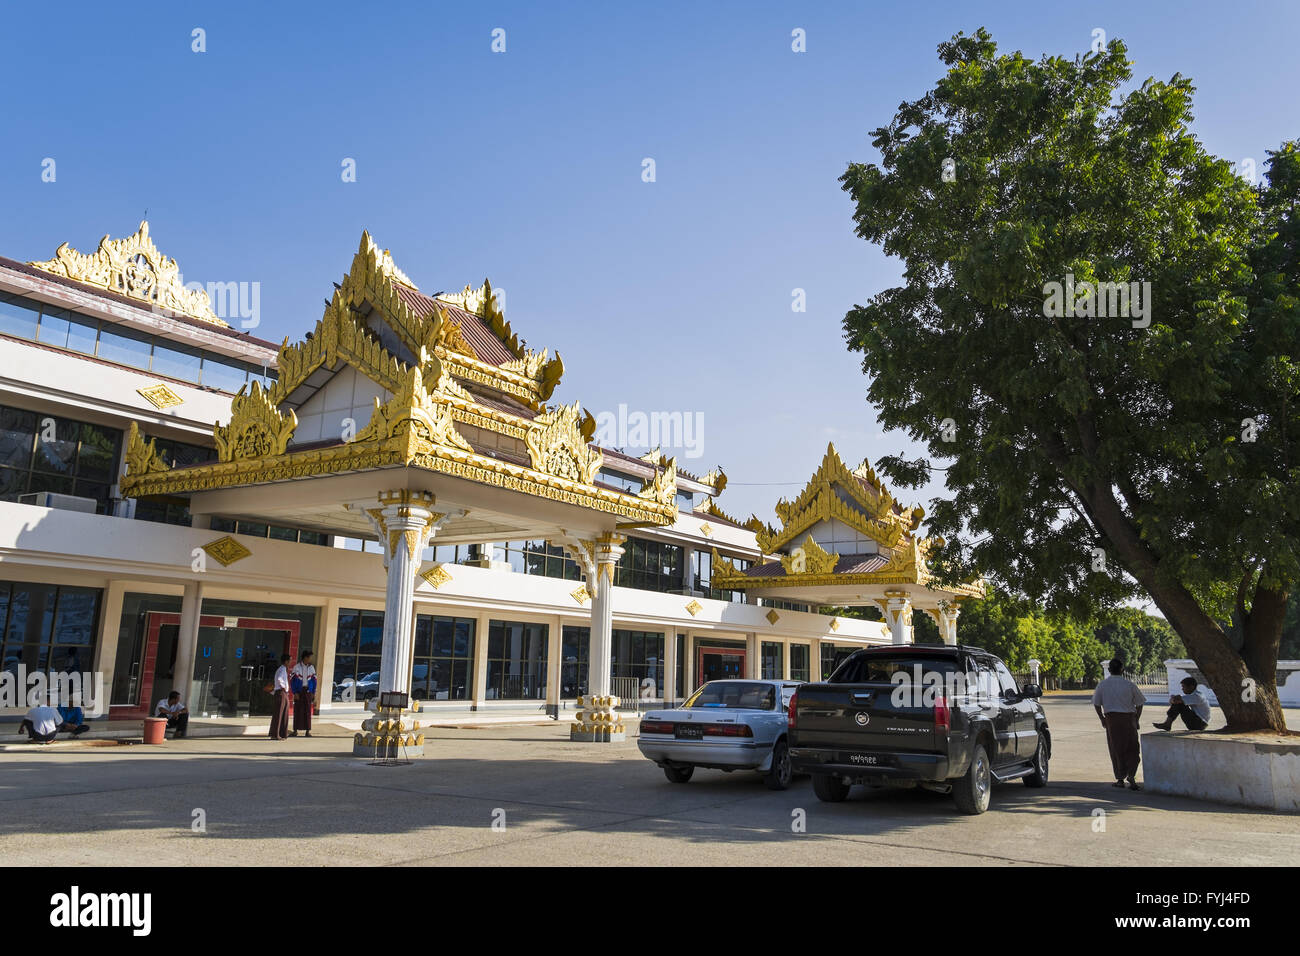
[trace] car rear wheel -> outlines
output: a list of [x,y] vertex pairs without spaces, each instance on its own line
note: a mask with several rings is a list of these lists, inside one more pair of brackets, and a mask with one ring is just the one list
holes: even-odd
[[663,767],[665,775],[670,782],[681,784],[687,783],[691,778],[695,768],[690,765],[671,765]]
[[792,767],[787,744],[785,740],[780,740],[774,746],[772,757],[771,766],[764,779],[765,784],[769,790],[786,790],[791,782],[792,774]]
[[963,777],[953,782],[953,795],[957,808],[961,813],[974,815],[984,813],[988,808],[991,794],[992,782],[991,766],[985,746],[981,743],[976,743],[968,769]]
[[1049,755],[1047,741],[1041,733],[1038,737],[1037,749],[1032,764],[1033,772],[1023,777],[1026,787],[1039,788],[1046,786],[1049,775]]
[[822,774],[816,774],[812,777],[814,793],[822,802],[842,802],[847,796],[851,787],[838,776]]

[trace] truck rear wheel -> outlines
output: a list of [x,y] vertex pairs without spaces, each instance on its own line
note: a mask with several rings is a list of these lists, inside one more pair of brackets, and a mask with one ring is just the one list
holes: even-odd
[[988,808],[991,794],[992,780],[991,766],[985,746],[981,743],[977,743],[972,754],[970,764],[964,776],[953,782],[953,797],[958,810],[964,814],[974,815],[984,813]]
[[848,794],[851,787],[838,776],[823,774],[814,774],[812,778],[813,788],[816,796],[823,802],[842,802]]

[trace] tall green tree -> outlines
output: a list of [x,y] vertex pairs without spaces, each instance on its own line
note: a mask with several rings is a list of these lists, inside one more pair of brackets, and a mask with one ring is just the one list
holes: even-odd
[[[903,261],[903,283],[850,310],[844,324],[850,347],[860,352],[881,423],[927,445],[930,458],[878,462],[895,483],[916,486],[929,478],[932,459],[946,459],[949,497],[932,504],[930,531],[947,539],[934,555],[934,567],[950,581],[983,572],[1010,588],[1084,619],[1139,592],[1149,594],[1208,678],[1233,729],[1286,729],[1274,686],[1277,650],[1289,594],[1300,577],[1300,395],[1300,157],[1293,142],[1270,154],[1266,181],[1255,187],[1207,152],[1191,133],[1193,85],[1181,75],[1128,88],[1132,73],[1123,42],[1076,59],[1001,54],[983,29],[939,45],[946,75],[874,133],[879,164],[850,164],[841,181],[855,201],[856,234]],[[1239,639],[1226,622],[1241,620]]]

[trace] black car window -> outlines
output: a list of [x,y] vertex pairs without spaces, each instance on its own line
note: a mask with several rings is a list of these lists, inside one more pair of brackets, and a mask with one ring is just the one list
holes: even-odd
[[1003,696],[1019,696],[1019,689],[1014,678],[1004,663],[1000,661],[996,661],[994,665]]
[[911,684],[920,674],[920,683],[925,683],[927,674],[935,673],[946,676],[958,670],[958,662],[952,659],[919,655],[907,655],[889,654],[885,655],[855,654],[842,663],[829,679],[829,683],[878,683]]
[[754,710],[774,710],[776,700],[775,689],[772,685],[738,681],[712,681],[699,688],[684,704],[684,708],[724,708]]

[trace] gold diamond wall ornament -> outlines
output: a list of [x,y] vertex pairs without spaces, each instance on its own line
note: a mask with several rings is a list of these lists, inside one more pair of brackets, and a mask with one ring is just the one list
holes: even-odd
[[223,566],[228,566],[251,555],[251,551],[233,537],[228,535],[203,545],[203,550]]
[[590,595],[585,585],[579,585],[574,591],[570,592],[572,598],[580,605],[586,604],[590,599]]
[[780,616],[775,609],[771,609],[765,616],[770,625],[775,625],[780,618]]
[[710,537],[712,534],[714,529],[707,523],[703,523],[700,527],[700,532],[706,537]]
[[446,570],[443,563],[438,563],[426,571],[420,573],[420,577],[428,583],[436,590],[452,579],[451,573]]
[[165,409],[183,404],[184,400],[165,384],[159,383],[150,387],[137,389],[138,393],[158,409]]
[[840,627],[840,623],[838,618],[832,618],[828,626],[833,632],[837,632]]
[[703,606],[696,600],[692,600],[684,607],[692,616],[696,616],[703,610]]

